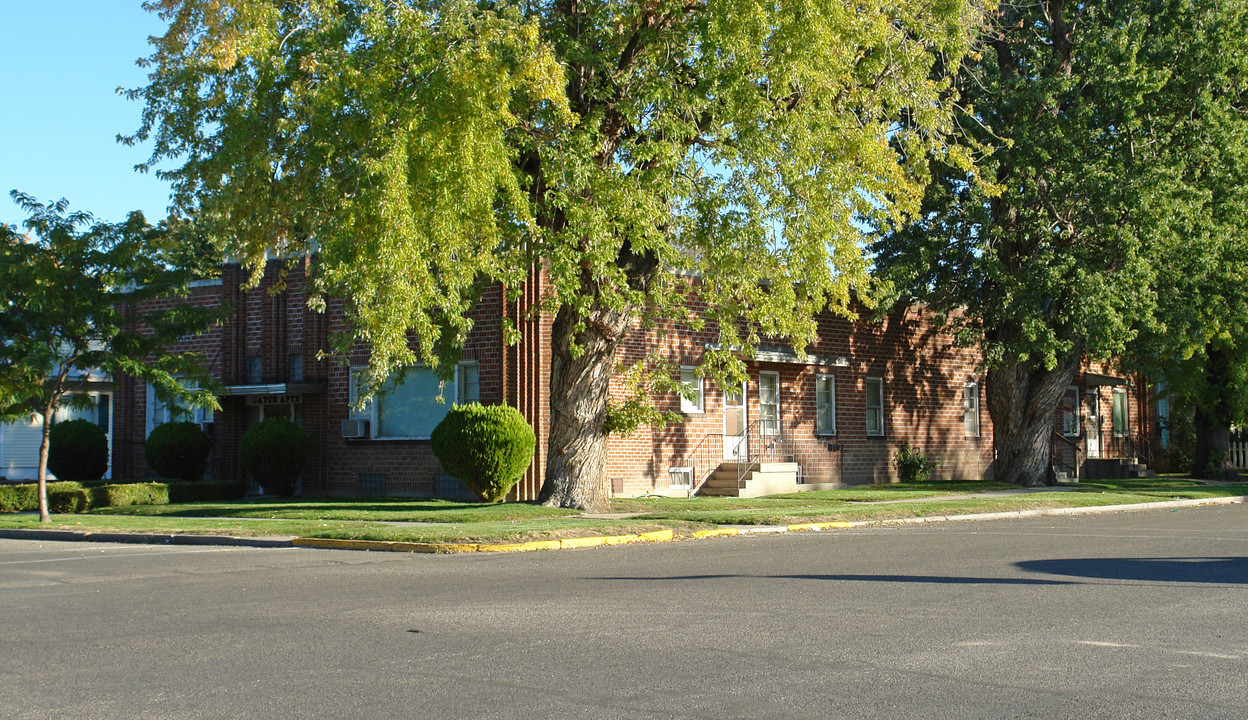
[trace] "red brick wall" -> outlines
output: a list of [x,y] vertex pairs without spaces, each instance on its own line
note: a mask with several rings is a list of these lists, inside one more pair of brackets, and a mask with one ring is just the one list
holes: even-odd
[[[851,321],[828,314],[818,318],[818,340],[806,350],[813,356],[845,359],[843,365],[808,362],[759,362],[749,365],[748,420],[758,419],[759,372],[779,373],[782,432],[796,453],[806,482],[852,484],[895,480],[892,458],[903,441],[941,461],[939,478],[981,478],[991,473],[992,427],[983,398],[983,375],[978,348],[959,347],[918,306],[898,310],[879,322]],[[305,394],[296,412],[302,425],[314,437],[315,455],[304,476],[304,493],[313,496],[349,496],[359,494],[359,480],[383,476],[386,495],[433,495],[442,471],[425,440],[347,440],[341,436],[341,422],[349,417],[349,365],[367,362],[366,348],[359,346],[347,361],[316,357],[329,349],[329,335],[345,328],[344,304],[334,300],[323,315],[307,309],[306,260],[284,266],[271,262],[258,287],[244,290],[245,273],[237,264],[224,267],[221,285],[197,288],[187,302],[228,305],[227,321],[204,335],[180,341],[171,351],[201,351],[223,385],[249,385],[247,357],[260,357],[263,383],[290,382],[290,354],[302,354],[304,381],[323,385],[325,392]],[[546,278],[537,271],[508,298],[498,286],[487,291],[476,306],[463,358],[479,363],[481,402],[513,404],[529,419],[539,437],[535,459],[511,499],[535,500],[542,485],[549,420],[550,316],[538,307]],[[668,470],[701,443],[722,443],[707,436],[723,433],[723,392],[707,380],[703,413],[686,415],[684,423],[642,428],[631,436],[609,438],[607,477],[620,480],[625,496],[668,488]],[[639,325],[622,341],[615,360],[626,365],[654,350],[678,365],[698,365],[708,343],[718,342],[718,330],[710,323],[697,332],[674,322],[644,329]],[[117,382],[115,476],[143,477],[142,448],[146,427],[146,387],[126,378]],[[239,480],[244,475],[236,460],[238,439],[256,415],[243,397],[226,397],[215,419],[214,477]],[[818,374],[833,375],[836,387],[836,435],[815,434],[815,382]],[[1145,385],[1137,382],[1128,389],[1131,431],[1150,438],[1155,421]],[[884,391],[884,435],[867,436],[864,380],[869,377],[882,378]],[[980,383],[979,436],[965,436],[961,392],[967,381]],[[522,335],[519,345],[504,344],[501,323],[506,317]],[[673,393],[655,399],[661,409],[680,411],[680,397]],[[1109,390],[1102,396],[1102,425],[1109,436]],[[626,389],[618,377],[612,384],[612,398],[621,400]],[[1102,371],[1101,365],[1089,365],[1084,370]]]
[[[939,331],[919,308],[912,307],[894,313],[881,322],[851,321],[828,314],[818,318],[818,339],[806,351],[811,355],[846,359],[848,365],[765,362],[750,363],[746,413],[751,423],[759,417],[759,372],[779,373],[781,431],[796,453],[805,482],[853,484],[896,480],[892,457],[903,441],[943,462],[937,476],[949,478],[981,478],[988,472],[992,457],[992,426],[981,401],[979,437],[965,437],[961,395],[964,381],[983,382],[978,348],[957,347],[949,334]],[[706,436],[723,433],[723,392],[710,381],[706,381],[704,413],[685,416],[685,422],[658,428],[643,429],[628,438],[613,437],[610,442],[608,477],[622,479],[625,495],[665,489],[669,483],[668,468],[680,464],[699,442],[717,442]],[[638,328],[623,342],[617,358],[626,364],[643,357],[649,348],[660,345],[661,354],[680,365],[697,365],[707,344],[718,342],[718,330],[709,324],[697,333],[673,324],[660,341],[660,329],[645,331]],[[836,377],[836,435],[816,436],[815,382],[819,374]],[[884,436],[867,436],[864,379],[881,377],[884,390]],[[674,393],[657,400],[661,409],[680,411],[679,397]],[[622,399],[625,389],[620,381],[613,383],[613,397]]]

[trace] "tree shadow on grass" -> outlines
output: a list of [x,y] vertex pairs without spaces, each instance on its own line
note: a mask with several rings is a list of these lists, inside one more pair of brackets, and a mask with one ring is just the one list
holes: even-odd
[[1162,582],[1208,583],[1227,584],[1248,584],[1248,558],[1238,557],[1175,557],[1171,558],[1094,558],[1039,560],[1016,563],[1016,567],[1028,572],[1086,578]]

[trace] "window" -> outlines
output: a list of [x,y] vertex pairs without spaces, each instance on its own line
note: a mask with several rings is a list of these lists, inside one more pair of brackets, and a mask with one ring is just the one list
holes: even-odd
[[1070,437],[1078,436],[1080,432],[1078,407],[1079,408],[1078,390],[1077,386],[1069,386],[1061,398],[1060,405],[1062,428],[1063,435]]
[[480,403],[480,387],[479,364],[474,361],[465,361],[458,364],[456,402],[461,405],[473,403]]
[[817,375],[816,380],[816,435],[836,435],[836,427],[835,382],[835,377],[830,375]]
[[87,394],[95,405],[90,408],[75,407],[70,404],[81,393],[67,393],[53,416],[53,424],[75,420],[86,420],[96,423],[106,435],[110,433],[111,413],[111,395],[106,393],[102,394],[91,393]]
[[413,366],[406,369],[400,381],[388,381],[380,392],[360,409],[354,409],[360,393],[359,383],[364,367],[352,368],[349,397],[351,407],[349,418],[370,420],[370,437],[385,439],[426,439],[450,409],[452,397],[439,402],[443,385],[432,369],[421,366]]
[[248,356],[246,359],[247,383],[253,385],[261,383],[263,378],[263,359],[259,356]]
[[300,352],[289,355],[289,380],[292,382],[304,382],[304,371],[303,356]]
[[[180,404],[176,398],[163,399],[159,397],[154,386],[147,384],[147,433],[150,434],[153,429],[159,425],[171,422],[192,422],[202,425],[213,423],[212,411],[201,408],[191,408]],[[183,386],[189,390],[197,389],[193,383]]]
[[681,384],[693,389],[696,394],[692,399],[681,394],[681,411],[686,414],[696,414],[704,412],[704,378],[698,375],[695,368],[691,366],[682,366],[680,380]]
[[964,430],[966,437],[978,437],[980,433],[979,412],[979,386],[977,382],[965,382],[962,397]]
[[871,436],[884,436],[884,423],[883,412],[884,408],[883,395],[883,383],[882,378],[875,378],[869,377],[864,380],[866,415],[866,435]]
[[1125,388],[1116,388],[1112,389],[1112,423],[1113,433],[1115,437],[1123,437],[1128,435],[1127,394]]
[[759,372],[759,381],[760,431],[762,435],[771,436],[779,435],[781,431],[779,374],[775,372]]

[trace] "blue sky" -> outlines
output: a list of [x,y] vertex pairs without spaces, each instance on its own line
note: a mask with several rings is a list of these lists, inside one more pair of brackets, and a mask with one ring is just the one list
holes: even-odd
[[6,102],[0,113],[0,222],[19,225],[25,216],[7,195],[16,188],[43,201],[67,198],[72,209],[90,211],[99,221],[123,220],[129,210],[142,210],[152,223],[167,216],[169,185],[150,174],[142,175],[132,168],[149,157],[150,148],[128,148],[116,142],[116,135],[132,133],[138,126],[142,105],[115,94],[117,86],[134,87],[145,84],[145,73],[134,62],[149,53],[148,36],[162,34],[165,25],[154,15],[141,10],[141,0],[0,0],[0,95]]

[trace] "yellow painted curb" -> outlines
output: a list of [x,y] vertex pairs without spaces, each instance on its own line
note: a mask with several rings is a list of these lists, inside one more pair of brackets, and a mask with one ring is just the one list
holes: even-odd
[[545,540],[541,541],[533,541],[517,543],[481,544],[476,549],[481,552],[525,552],[541,550],[549,550],[560,549],[561,545],[561,540]]
[[428,553],[453,553],[472,552],[478,549],[478,545],[470,544],[414,543],[410,542],[330,539],[325,538],[296,538],[291,541],[292,547],[377,551],[390,551]]
[[829,522],[800,524],[796,524],[787,526],[789,531],[820,530],[838,528],[847,528],[851,527],[851,523],[846,521],[833,521]]
[[716,528],[712,529],[702,530],[693,533],[693,538],[703,538],[712,537],[731,536],[740,534],[738,529],[732,528]]

